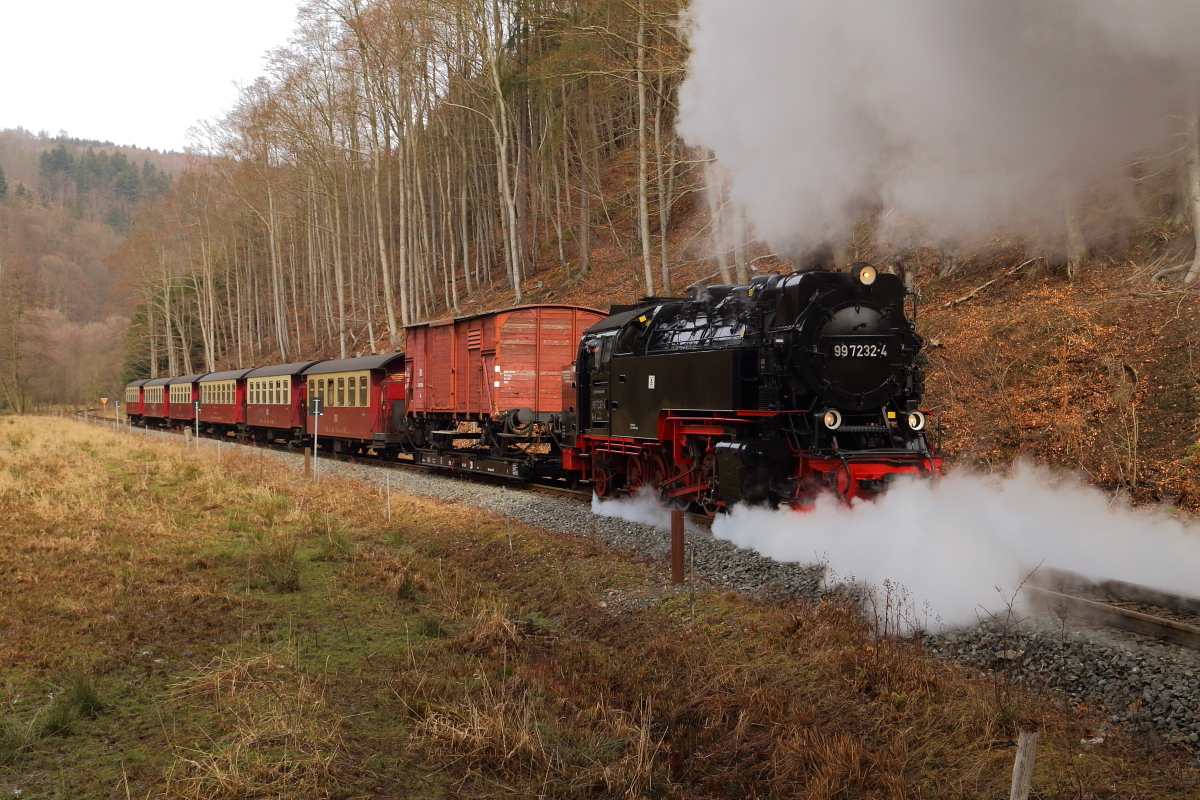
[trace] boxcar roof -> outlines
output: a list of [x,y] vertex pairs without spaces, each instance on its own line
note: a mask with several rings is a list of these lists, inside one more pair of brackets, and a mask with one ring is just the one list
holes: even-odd
[[166,378],[161,378],[149,380],[145,382],[144,386],[155,386],[166,385],[170,383],[173,379],[168,377]]
[[171,378],[166,381],[170,384],[195,383],[207,374],[202,373],[198,374],[195,374]]
[[403,361],[404,353],[392,352],[378,355],[319,362],[305,371],[305,375],[310,375],[361,370],[368,370],[381,369],[398,359]]
[[598,333],[623,327],[627,323],[640,316],[648,313],[646,308],[645,307],[622,312],[604,318],[598,321],[583,331],[583,333]]
[[148,383],[150,381],[147,379],[142,379],[144,380],[139,380],[131,382],[127,384],[127,388],[132,387],[139,387],[143,385]]
[[435,327],[457,321],[466,320],[534,308],[564,308],[588,311],[603,315],[605,313],[595,308],[569,304],[530,304],[478,313],[454,318],[442,319],[410,324],[404,328]]
[[313,365],[321,362],[314,360],[309,361],[296,362],[280,365],[272,365],[250,370],[245,374],[245,378],[256,377],[287,376],[300,374]]
[[252,371],[252,369],[239,369],[220,372],[210,373],[203,376],[202,382],[222,381],[229,380],[235,380],[244,377],[247,373]]

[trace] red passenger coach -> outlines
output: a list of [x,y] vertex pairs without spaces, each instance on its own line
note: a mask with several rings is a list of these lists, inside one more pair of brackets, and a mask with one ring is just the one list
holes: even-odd
[[199,382],[200,418],[202,430],[208,433],[225,435],[236,430],[241,424],[245,423],[245,385],[244,376],[253,370],[244,369],[206,374]]
[[321,362],[305,370],[309,397],[322,399],[323,415],[317,420],[310,414],[307,418],[307,430],[310,435],[316,433],[319,446],[338,452],[358,452],[368,448],[384,451],[398,449],[400,436],[393,422],[392,401],[399,398],[403,409],[403,377],[404,355],[399,352]]
[[135,424],[140,424],[142,415],[142,394],[141,387],[149,381],[145,380],[138,380],[128,384],[125,389],[125,394],[124,405],[126,417],[129,421]]
[[191,424],[195,419],[194,403],[199,399],[198,381],[202,378],[204,374],[194,374],[170,379],[167,383],[167,416],[171,424]]
[[246,394],[246,423],[255,441],[265,442],[281,439],[294,443],[300,442],[304,436],[304,407],[306,396],[303,374],[304,370],[321,362],[315,361],[307,361],[281,365],[268,366],[247,371],[243,377]]
[[[411,326],[406,329],[407,441],[418,450],[417,461],[458,469],[524,477],[535,464],[534,454],[555,446],[549,433],[561,419],[564,403],[562,370],[574,361],[581,332],[607,315],[594,309],[558,304],[524,306],[501,311]],[[481,458],[463,458],[444,454],[460,441],[477,441]]]
[[148,425],[161,426],[166,424],[167,412],[167,386],[171,381],[170,377],[147,380],[142,387],[142,418],[144,423]]

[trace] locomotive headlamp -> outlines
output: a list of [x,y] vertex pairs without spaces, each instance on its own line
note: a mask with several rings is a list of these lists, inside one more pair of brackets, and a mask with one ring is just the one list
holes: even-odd
[[868,265],[864,265],[857,270],[856,276],[861,285],[868,286],[874,283],[877,277],[877,270],[873,267]]
[[842,425],[842,416],[838,410],[834,409],[830,409],[824,413],[822,420],[824,425],[831,430],[836,430]]
[[919,411],[914,411],[909,414],[907,418],[908,424],[911,430],[915,431],[919,431],[923,430],[926,424],[926,418],[924,413]]

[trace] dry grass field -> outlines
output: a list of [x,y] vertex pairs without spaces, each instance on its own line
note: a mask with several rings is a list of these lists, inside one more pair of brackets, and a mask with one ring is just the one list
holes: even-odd
[[503,520],[471,508],[397,495],[390,524],[376,489],[330,479],[317,486],[251,450],[187,450],[179,440],[113,432],[57,418],[1,418],[0,423],[0,797],[101,798],[623,797],[986,798],[1006,796],[1017,727],[1034,723],[1043,731],[1034,787],[1041,798],[1178,798],[1192,785],[1182,753],[1117,740],[1086,748],[1087,722],[1043,699],[1008,689],[1000,676],[971,677],[925,658],[910,642],[880,640],[846,607],[778,608],[728,594],[690,593],[663,586],[659,572],[587,539],[513,526],[511,544]]

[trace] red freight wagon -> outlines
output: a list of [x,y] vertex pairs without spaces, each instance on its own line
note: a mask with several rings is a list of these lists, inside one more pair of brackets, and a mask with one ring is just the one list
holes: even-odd
[[246,394],[246,423],[256,441],[272,441],[280,438],[298,442],[304,437],[304,408],[306,394],[303,371],[319,361],[306,361],[282,365],[275,365],[250,370],[243,377]]
[[141,387],[149,381],[146,380],[138,380],[130,383],[126,386],[125,391],[124,407],[127,419],[134,423],[139,423],[142,413],[142,394]]
[[204,374],[191,375],[172,378],[167,382],[167,416],[172,422],[189,424],[195,420],[194,404],[199,398],[198,382]]
[[547,422],[562,411],[562,368],[573,363],[582,331],[607,315],[590,308],[565,305],[531,305],[495,312],[407,327],[406,348],[407,415],[412,418],[483,421],[522,411],[525,421]]
[[574,361],[581,332],[607,315],[590,308],[554,304],[529,306],[407,327],[405,377],[407,398],[404,436],[418,462],[460,470],[530,478],[555,460],[546,458],[556,446],[554,432],[564,408],[562,370]]
[[322,399],[323,414],[318,421],[310,414],[307,419],[308,434],[316,433],[319,445],[327,445],[336,452],[352,452],[368,447],[384,449],[399,442],[390,407],[392,399],[403,398],[403,381],[404,356],[399,352],[321,362],[305,370],[309,397]]
[[245,385],[244,376],[253,370],[243,369],[206,374],[199,382],[200,420],[203,430],[209,433],[226,434],[237,429],[239,425],[245,422]]
[[142,415],[144,423],[156,425],[163,425],[168,415],[166,402],[167,394],[167,386],[170,382],[171,378],[159,378],[146,381],[142,387]]

